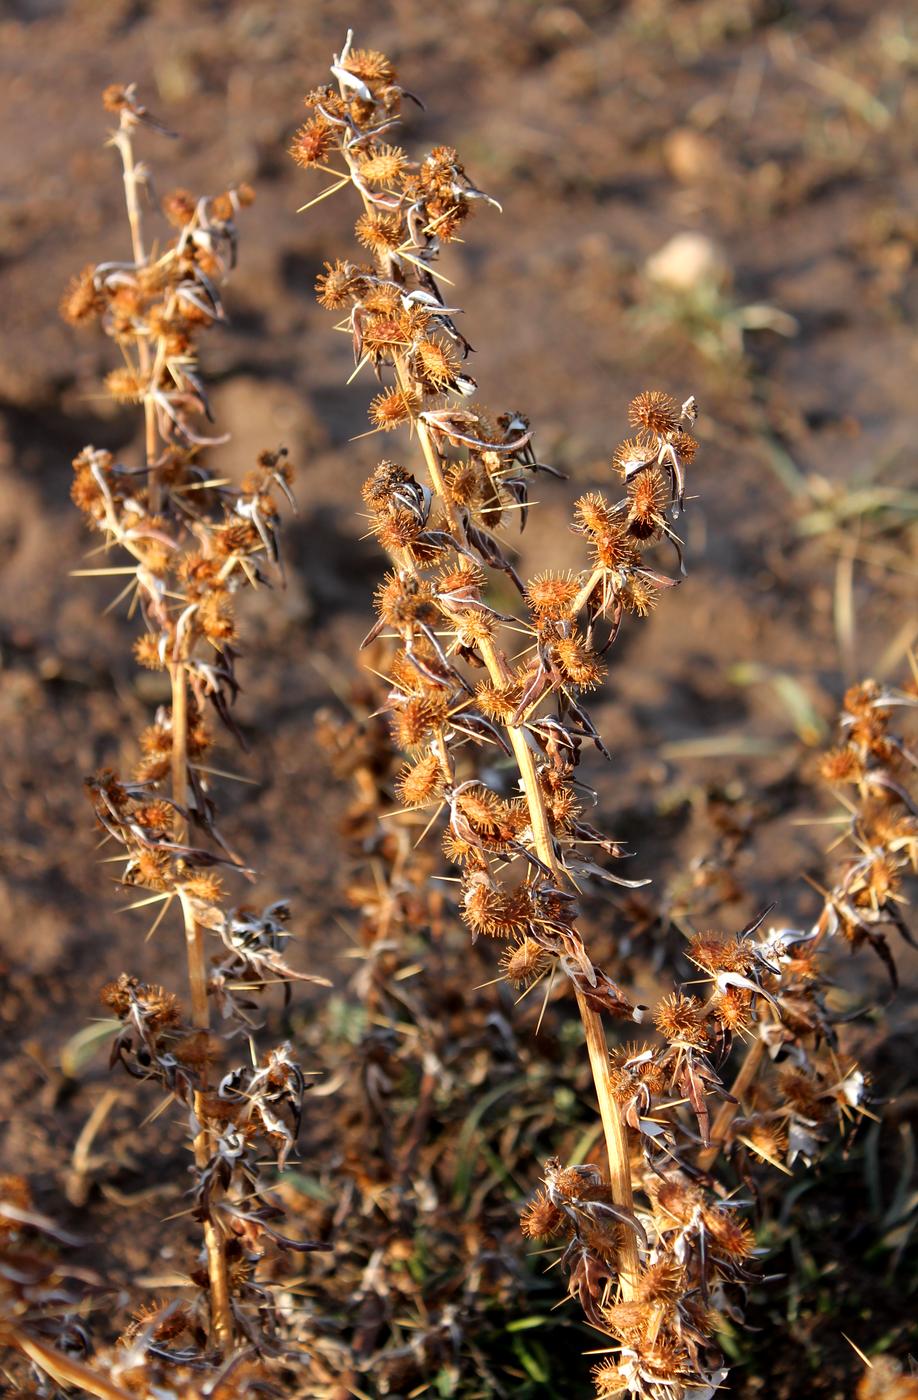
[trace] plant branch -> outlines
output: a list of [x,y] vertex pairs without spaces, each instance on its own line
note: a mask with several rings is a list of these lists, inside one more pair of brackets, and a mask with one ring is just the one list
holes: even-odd
[[[203,1222],[210,1284],[212,1326],[217,1343],[225,1350],[232,1346],[233,1330],[223,1235],[209,1217]],[[183,661],[173,661],[170,665],[172,696],[172,795],[177,806],[187,811],[188,788],[187,777],[187,689]],[[203,930],[194,918],[189,902],[182,897],[193,1025],[207,1036],[210,1030],[210,1014],[207,993],[207,975]],[[194,1094],[194,1112],[200,1128],[194,1139],[195,1165],[200,1169],[206,1168],[211,1156],[211,1143],[203,1112],[203,1089]],[[176,840],[183,841],[187,835],[187,820],[176,811]]]
[[4,1324],[0,1334],[0,1338],[5,1337],[37,1367],[59,1385],[74,1386],[102,1400],[134,1400],[134,1395],[72,1356],[65,1354],[14,1325]]
[[748,1048],[744,1061],[731,1088],[731,1092],[734,1102],[724,1101],[714,1121],[710,1144],[699,1154],[698,1164],[702,1170],[707,1171],[714,1165],[725,1144],[726,1136],[734,1118],[741,1107],[743,1098],[756,1079],[766,1051],[765,1041],[759,1035]]
[[[584,1031],[603,1128],[609,1165],[610,1183],[614,1202],[630,1211],[634,1209],[627,1131],[613,1096],[609,1068],[609,1052],[601,1016],[578,991],[577,1002]],[[561,876],[533,753],[523,728],[511,724],[506,731],[514,752],[529,811],[533,841],[538,857],[560,880]],[[460,529],[461,525],[445,490],[439,454],[424,423],[417,421],[416,428],[433,487],[443,503],[452,529]],[[632,1231],[624,1230],[619,1268],[621,1291],[626,1301],[633,1295],[640,1271],[637,1243]],[[507,681],[509,670],[505,658],[491,638],[484,638],[478,646],[492,680],[499,685]],[[402,366],[396,361],[397,374],[401,382]]]
[[[138,271],[147,264],[143,232],[142,215],[138,194],[139,176],[134,156],[132,135],[133,121],[125,109],[122,113],[120,128],[113,138],[121,156],[127,213],[130,228],[134,263]],[[139,368],[144,385],[145,462],[149,473],[151,513],[157,514],[160,507],[161,485],[158,474],[153,467],[157,454],[157,436],[154,404],[152,397],[153,380],[150,347],[146,335],[140,335],[137,340]]]

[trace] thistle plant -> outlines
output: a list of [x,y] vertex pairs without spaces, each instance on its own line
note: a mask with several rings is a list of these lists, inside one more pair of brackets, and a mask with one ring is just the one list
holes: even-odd
[[119,122],[110,139],[122,161],[132,256],[83,269],[63,298],[62,313],[73,325],[97,324],[116,345],[123,363],[107,375],[106,386],[114,400],[143,408],[145,456],[134,466],[89,445],[74,460],[73,499],[103,541],[96,554],[118,552],[119,563],[78,570],[79,575],[124,577],[121,594],[144,629],[133,647],[138,664],[163,674],[170,697],[140,737],[140,758],[128,777],[106,768],[87,784],[105,847],[114,847],[121,885],[137,897],[128,907],[154,910],[152,930],[169,937],[174,912],[181,914],[190,996],[190,1016],[174,992],[125,973],[102,989],[102,1001],[121,1022],[111,1054],[133,1078],[154,1083],[185,1111],[193,1147],[192,1212],[203,1231],[203,1258],[192,1267],[193,1296],[143,1307],[106,1362],[106,1376],[159,1393],[194,1393],[202,1375],[252,1383],[278,1365],[288,1347],[261,1264],[267,1255],[320,1247],[281,1232],[282,1209],[263,1177],[270,1161],[282,1170],[297,1141],[307,1080],[289,1043],[257,1055],[253,1039],[261,1024],[255,997],[270,985],[324,980],[292,970],[286,959],[290,911],[284,903],[232,905],[223,889],[225,878],[254,876],[219,830],[209,712],[239,740],[232,708],[239,691],[237,598],[281,576],[279,500],[290,497],[292,470],[285,450],[263,452],[237,485],[205,466],[202,451],[227,439],[210,435],[200,425],[211,416],[198,358],[199,335],[225,320],[221,288],[236,259],[238,213],[253,200],[245,185],[200,198],[178,189],[162,201],[173,234],[160,245],[147,237],[142,204],[150,173],[134,152],[139,131],[163,131],[131,86],[107,88],[103,103]]
[[[473,184],[454,150],[442,145],[417,162],[391,140],[405,94],[386,56],[353,48],[351,35],[330,69],[335,83],[306,94],[309,118],[292,139],[292,159],[331,178],[318,200],[351,186],[362,203],[354,234],[373,261],[344,258],[325,264],[317,296],[353,341],[356,370],[375,373],[382,386],[368,407],[374,432],[407,429],[422,458],[423,475],[387,456],[362,489],[372,531],[393,564],[375,596],[377,619],[366,640],[388,637],[397,645],[387,667],[392,738],[407,756],[397,788],[405,809],[423,813],[427,831],[442,823],[444,855],[461,871],[459,913],[472,935],[503,939],[502,974],[519,989],[566,980],[578,1006],[603,1126],[608,1165],[546,1163],[545,1185],[522,1215],[526,1237],[563,1240],[561,1260],[588,1321],[609,1339],[608,1354],[593,1371],[598,1396],[710,1397],[727,1374],[714,1336],[725,1317],[737,1317],[753,1272],[754,1234],[715,1168],[742,1169],[746,1157],[777,1163],[812,1158],[833,1115],[848,1119],[864,1108],[864,1076],[839,1058],[825,998],[830,978],[821,947],[834,932],[884,948],[878,924],[895,918],[895,875],[886,856],[848,872],[845,897],[832,893],[816,931],[765,927],[768,911],[733,936],[697,933],[685,950],[702,991],[676,987],[649,1012],[657,1039],[608,1048],[603,1017],[639,1024],[647,1013],[594,962],[579,930],[577,892],[586,878],[635,885],[597,860],[619,861],[626,851],[584,819],[590,792],[576,774],[585,743],[607,753],[582,698],[598,686],[625,615],[644,618],[675,579],[650,562],[658,545],[683,553],[675,528],[685,506],[685,470],[696,454],[694,399],[680,405],[661,389],[641,393],[629,406],[632,435],[615,452],[611,466],[624,484],[622,499],[594,491],[578,499],[573,526],[589,550],[581,573],[543,571],[523,584],[503,536],[509,523],[525,527],[530,481],[549,468],[537,459],[530,422],[521,412],[492,414],[474,401],[478,388],[467,367],[470,347],[440,289],[439,257],[477,205],[496,203]],[[870,698],[841,764],[889,800],[902,789],[861,773],[885,708]],[[498,607],[488,584],[496,570],[513,582],[521,599],[513,614]],[[903,865],[910,819],[897,813],[895,867]],[[732,1090],[723,1080],[734,1047],[748,1046]],[[879,880],[880,865],[888,884],[879,905],[859,882]]]

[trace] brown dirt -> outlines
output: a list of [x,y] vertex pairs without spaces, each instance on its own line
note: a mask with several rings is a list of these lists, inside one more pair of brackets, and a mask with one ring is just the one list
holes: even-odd
[[[415,147],[448,140],[504,212],[481,211],[448,261],[486,402],[525,410],[537,425],[539,455],[571,473],[567,484],[544,484],[523,544],[523,565],[575,563],[577,544],[561,527],[575,494],[605,479],[628,397],[648,381],[700,399],[703,454],[687,529],[688,581],[618,648],[596,717],[617,761],[599,779],[606,826],[639,847],[638,867],[668,888],[714,845],[709,795],[753,804],[755,832],[738,870],[744,895],[719,915],[728,926],[772,898],[790,918],[814,907],[800,874],[822,871],[823,830],[791,824],[816,802],[798,782],[811,742],[831,719],[848,673],[898,674],[916,630],[914,533],[890,513],[803,539],[799,527],[810,506],[787,488],[788,461],[824,496],[873,482],[904,491],[914,412],[917,199],[914,147],[918,40],[906,3],[770,3],[766,0],[549,4],[507,0],[355,2],[346,11],[362,43],[387,50],[428,109],[410,116],[408,138]],[[126,967],[169,981],[175,953],[163,931],[149,945],[97,863],[81,778],[103,763],[119,764],[158,697],[129,661],[130,625],[117,612],[100,618],[106,585],[68,577],[88,545],[68,497],[70,458],[87,442],[129,453],[138,424],[97,394],[112,346],[60,323],[56,300],[73,270],[128,251],[118,179],[97,94],[108,82],[136,80],[151,108],[184,134],[181,142],[145,141],[161,193],[174,184],[211,189],[241,177],[256,185],[259,201],[243,222],[241,263],[228,294],[233,324],[205,347],[218,421],[235,439],[226,453],[242,470],[257,448],[286,443],[299,467],[299,515],[286,534],[290,586],[279,607],[253,607],[240,715],[254,743],[245,770],[260,783],[235,793],[226,835],[249,852],[267,893],[288,894],[298,913],[304,957],[340,978],[334,884],[342,863],[332,831],[345,803],[309,742],[311,713],[345,685],[381,562],[362,534],[357,493],[379,443],[348,440],[362,425],[369,381],[347,386],[349,348],[314,302],[311,287],[324,259],[351,250],[350,207],[330,199],[305,215],[295,210],[318,189],[283,154],[306,88],[320,81],[345,28],[340,4],[13,0],[2,20],[0,271],[4,320],[0,348],[0,697],[4,1084],[3,1164],[31,1175],[44,1209],[59,1209],[69,1152],[107,1077],[97,1062],[75,1083],[59,1071],[60,1046],[97,1011],[96,987]],[[716,304],[674,304],[646,278],[645,259],[685,230],[700,230],[721,248],[730,275]],[[738,308],[765,303],[795,319],[793,336],[762,328],[730,339]],[[858,1368],[840,1342],[814,1395],[843,1396]],[[836,625],[847,550],[853,558],[854,649]],[[772,1390],[735,1373],[730,1394],[793,1395],[781,1361]],[[907,988],[891,1008],[897,1053],[908,1051]],[[854,1339],[868,1351],[895,1322],[872,1313]],[[117,1238],[117,1211],[95,1198],[91,1231]],[[119,1191],[139,1190],[150,1164],[122,1162]],[[786,1340],[789,1376],[811,1349],[810,1333]],[[813,711],[796,725],[774,675]],[[905,1067],[887,1052],[885,1065],[899,1089]],[[164,1131],[164,1163],[182,1166]]]

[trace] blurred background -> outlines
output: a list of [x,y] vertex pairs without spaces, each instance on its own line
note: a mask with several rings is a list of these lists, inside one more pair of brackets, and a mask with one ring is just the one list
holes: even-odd
[[[828,828],[805,823],[826,807],[809,782],[849,679],[901,679],[918,630],[915,473],[918,19],[908,3],[697,0],[553,4],[506,0],[190,4],[169,0],[9,0],[0,10],[0,538],[0,897],[3,1160],[33,1174],[48,1209],[62,1188],[76,1135],[107,1082],[104,1062],[61,1070],[61,1048],[97,1011],[97,985],[126,968],[169,981],[175,952],[161,932],[149,945],[100,866],[81,779],[103,764],[130,766],[136,735],[160,699],[157,677],[134,669],[128,621],[105,608],[118,588],[69,577],[90,544],[68,497],[72,457],[88,442],[127,457],[140,445],[140,415],[113,406],[100,391],[113,343],[63,325],[56,306],[72,272],[130,253],[118,168],[99,94],[108,83],[136,81],[143,102],[181,138],[140,135],[157,199],[177,186],[212,193],[245,179],[258,196],[241,221],[240,263],[225,296],[232,321],[202,347],[219,430],[232,433],[220,470],[241,475],[260,448],[287,445],[298,468],[298,515],[286,531],[288,590],[277,600],[252,602],[239,715],[254,744],[242,765],[255,784],[233,792],[225,834],[251,856],[269,894],[291,897],[309,963],[339,981],[349,968],[340,883],[347,855],[334,836],[348,797],[310,736],[316,710],[346,698],[382,564],[360,514],[359,486],[388,442],[362,438],[370,379],[347,386],[351,348],[313,298],[323,260],[355,254],[348,194],[296,213],[324,183],[292,165],[285,148],[350,23],[361,46],[385,50],[425,110],[407,104],[403,141],[413,153],[447,142],[504,212],[483,207],[445,258],[484,403],[532,417],[538,454],[570,479],[539,478],[539,502],[522,541],[523,568],[579,566],[579,542],[563,528],[576,494],[607,483],[630,395],[648,386],[699,399],[701,444],[685,531],[688,577],[645,626],[624,630],[594,714],[616,761],[595,769],[602,825],[638,849],[634,873],[655,877],[647,928],[700,917],[729,931],[774,899],[786,919],[806,918],[819,900],[801,877],[823,875]],[[782,1327],[784,1354],[741,1360],[728,1394],[847,1396],[859,1368],[840,1330],[866,1349],[909,1347],[909,1295],[898,1250],[918,1206],[906,1144],[918,1101],[907,1083],[914,1046],[908,963],[881,1030],[858,1035],[893,1107],[859,1158],[842,1163],[793,1242],[795,1283],[763,1291],[758,1324]],[[557,1378],[539,1382],[522,1362],[534,1395],[560,1394]],[[112,1196],[88,1203],[104,1235]],[[863,1276],[839,1278],[851,1257],[865,1259]],[[521,1167],[526,1190],[539,1174],[533,1160]],[[887,1219],[895,1191],[909,1209]]]

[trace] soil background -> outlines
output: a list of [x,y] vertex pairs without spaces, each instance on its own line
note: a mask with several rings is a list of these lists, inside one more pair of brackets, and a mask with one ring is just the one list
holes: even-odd
[[[344,196],[295,212],[322,187],[285,155],[307,88],[320,84],[350,22],[361,45],[386,51],[425,110],[408,105],[404,141],[413,152],[448,142],[503,212],[483,207],[445,259],[484,402],[532,417],[539,456],[569,474],[561,484],[544,477],[521,547],[522,568],[578,566],[578,542],[564,527],[577,493],[607,483],[629,396],[646,386],[699,398],[701,453],[685,528],[688,575],[649,622],[621,639],[593,713],[615,756],[611,769],[594,765],[603,826],[636,846],[635,874],[652,874],[661,901],[703,886],[725,807],[748,827],[714,922],[729,930],[775,899],[784,919],[806,918],[818,901],[801,877],[825,873],[827,828],[800,822],[828,809],[809,781],[849,678],[901,678],[917,631],[914,472],[918,86],[918,24],[908,4],[703,0],[549,5],[511,0],[300,4],[10,0],[0,9],[0,542],[0,893],[3,1167],[30,1175],[41,1207],[103,1239],[119,1235],[111,1194],[69,1206],[65,1189],[76,1137],[109,1081],[98,1060],[70,1078],[60,1068],[61,1047],[98,1012],[97,987],[126,968],[171,983],[176,949],[165,929],[146,944],[142,917],[116,913],[122,897],[101,865],[81,779],[102,765],[130,766],[135,736],[163,695],[130,661],[131,628],[106,581],[70,577],[90,545],[68,496],[72,457],[88,442],[128,456],[139,448],[138,415],[112,407],[99,391],[114,345],[61,323],[56,304],[73,271],[130,252],[117,167],[98,95],[108,83],[136,81],[143,99],[181,138],[140,137],[159,197],[175,186],[216,191],[232,179],[252,182],[258,201],[242,218],[240,264],[227,291],[230,326],[207,337],[203,353],[228,472],[242,474],[260,448],[287,444],[298,469],[298,515],[286,531],[287,591],[250,602],[239,714],[253,751],[239,762],[256,784],[232,791],[225,834],[259,869],[267,895],[289,896],[303,933],[300,957],[335,980],[347,972],[336,826],[347,802],[310,738],[313,713],[346,692],[382,565],[360,515],[359,486],[381,452],[379,438],[361,438],[371,380],[350,384],[350,346],[314,302],[313,283],[325,259],[353,255],[353,208]],[[839,1336],[907,1353],[910,1303],[900,1279],[872,1275],[834,1317],[832,1271],[857,1275],[876,1221],[855,1173],[830,1212],[840,1233],[813,1254],[818,1300],[793,1311],[782,1286],[782,1347],[730,1377],[728,1395],[850,1395],[861,1366]],[[879,1151],[895,1181],[903,1132],[914,1112],[914,964],[903,958],[897,998],[878,982],[887,1020],[860,1040],[890,1104]]]

